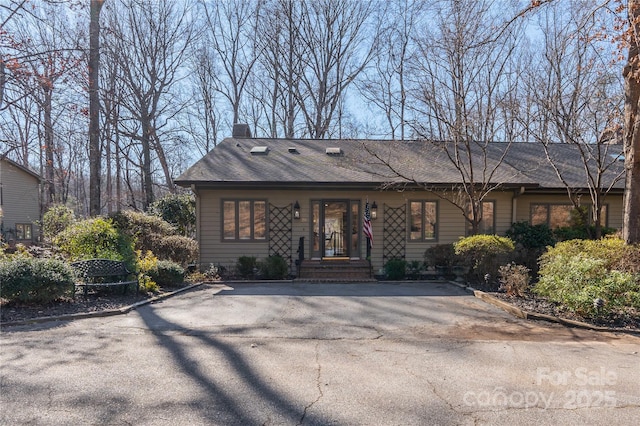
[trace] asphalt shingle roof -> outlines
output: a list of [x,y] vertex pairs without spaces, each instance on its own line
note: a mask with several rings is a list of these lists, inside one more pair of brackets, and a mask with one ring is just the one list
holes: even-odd
[[[449,185],[461,182],[461,174],[447,153],[451,152],[452,143],[421,141],[354,140],[263,139],[251,138],[227,138],[175,180],[177,184],[187,186],[191,184],[213,186],[254,185],[304,185],[319,183],[339,185],[374,186],[392,183],[416,182],[432,185]],[[547,159],[543,147],[536,143],[489,143],[485,144],[472,144],[473,169],[475,182],[480,183],[485,181],[510,187],[527,186],[546,188],[565,188]],[[587,180],[579,148],[592,148],[596,145],[579,147],[571,144],[553,144],[548,151],[568,183],[574,188],[587,188]],[[613,163],[612,169],[607,175],[608,182],[623,171],[623,161],[611,161],[607,152],[607,163]],[[468,169],[467,152],[459,152],[461,166]],[[607,146],[614,155],[620,154],[621,146]],[[268,147],[267,153],[251,152],[254,147]],[[340,148],[341,154],[327,154],[327,148]],[[622,189],[625,183],[621,179],[615,186]]]

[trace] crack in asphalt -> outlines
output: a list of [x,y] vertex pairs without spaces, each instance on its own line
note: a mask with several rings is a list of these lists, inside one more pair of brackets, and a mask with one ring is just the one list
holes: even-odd
[[309,409],[315,405],[324,395],[322,390],[321,381],[322,367],[320,363],[319,356],[319,342],[317,342],[315,346],[315,359],[317,367],[316,368],[317,373],[316,376],[316,387],[318,391],[318,395],[316,399],[304,407],[304,409],[298,425],[302,425]]

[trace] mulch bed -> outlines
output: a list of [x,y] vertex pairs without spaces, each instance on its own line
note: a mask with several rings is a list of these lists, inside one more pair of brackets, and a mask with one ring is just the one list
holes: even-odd
[[636,311],[631,311],[626,313],[620,312],[606,317],[592,318],[583,317],[567,309],[563,306],[549,301],[533,294],[528,294],[521,298],[507,295],[500,292],[487,292],[491,295],[523,310],[529,312],[549,315],[555,317],[578,321],[601,327],[618,328],[622,330],[635,330],[640,332],[640,312]]
[[152,294],[137,294],[133,293],[121,294],[89,294],[86,298],[81,295],[77,295],[75,299],[67,298],[44,305],[36,305],[30,304],[0,301],[0,323],[5,323],[21,321],[42,317],[50,317],[75,314],[105,311],[123,308],[144,300],[161,295],[163,292]]

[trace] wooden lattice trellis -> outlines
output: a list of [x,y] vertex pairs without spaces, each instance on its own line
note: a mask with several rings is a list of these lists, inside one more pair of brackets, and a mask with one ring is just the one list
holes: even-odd
[[292,260],[292,206],[278,207],[270,203],[269,218],[270,222],[269,237],[269,255],[278,255],[284,258],[290,265]]
[[402,205],[399,207],[393,207],[384,205],[383,244],[383,257],[385,261],[392,258],[405,259],[406,226],[406,206]]

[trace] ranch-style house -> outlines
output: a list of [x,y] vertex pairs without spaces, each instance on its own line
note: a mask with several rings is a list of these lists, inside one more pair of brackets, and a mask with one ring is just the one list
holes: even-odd
[[[242,256],[254,256],[259,259],[278,254],[288,261],[292,275],[299,274],[298,264],[312,263],[330,265],[362,262],[367,256],[366,236],[363,230],[365,210],[368,204],[373,239],[370,254],[371,270],[376,274],[390,258],[423,261],[425,249],[433,245],[454,242],[469,233],[469,225],[460,208],[446,200],[454,197],[463,176],[438,143],[422,141],[262,139],[252,137],[246,128],[236,126],[233,137],[224,140],[175,180],[176,184],[191,188],[196,196],[197,220],[197,237],[200,247],[200,266],[205,269],[211,264],[231,266]],[[547,223],[552,227],[567,226],[572,208],[565,185],[547,159],[543,148],[537,143],[490,143],[478,146],[473,162],[477,185],[489,182],[494,189],[483,199],[480,232],[504,234],[514,222]],[[554,162],[573,191],[581,192],[583,205],[590,205],[590,200],[584,163],[574,144],[555,144],[549,149]],[[624,179],[619,179],[623,168],[620,146],[610,146],[613,167],[602,186],[614,185],[605,198],[603,226],[619,229],[622,225],[622,207]]]

